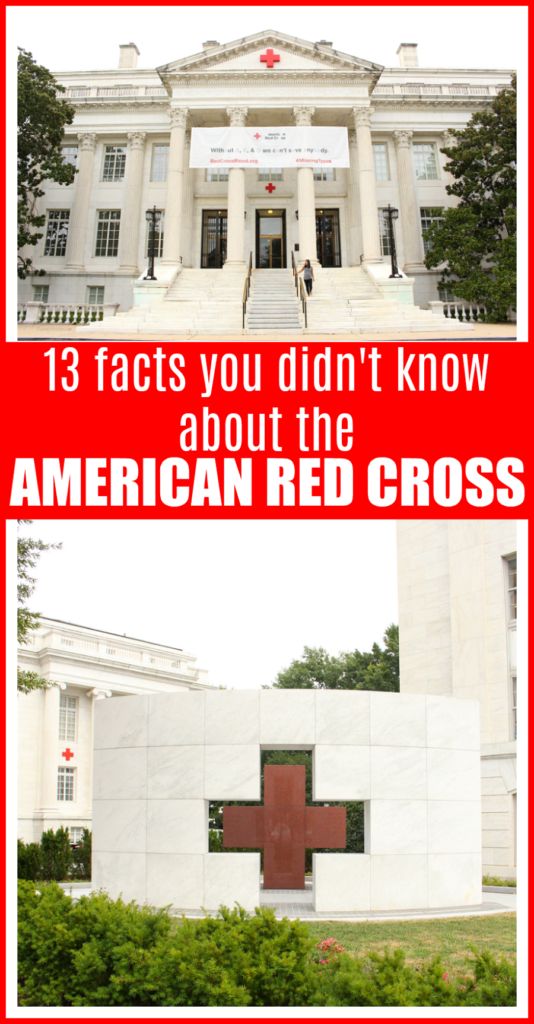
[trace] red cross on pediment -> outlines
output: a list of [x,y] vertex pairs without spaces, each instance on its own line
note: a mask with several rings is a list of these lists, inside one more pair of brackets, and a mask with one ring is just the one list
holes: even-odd
[[274,184],[270,183],[269,184],[265,186],[265,190],[266,190],[271,194],[276,190],[276,186]]
[[257,140],[258,140],[262,137],[261,133],[257,132],[256,132],[253,137]]
[[74,758],[74,753],[68,747],[62,752],[61,756],[64,757],[68,763],[73,756]]
[[270,766],[264,768],[264,806],[245,807],[227,806],[223,808],[223,846],[264,850],[264,889],[303,889],[305,885],[305,849],[343,849],[346,845],[346,812],[344,807],[310,807],[305,804],[305,766]]
[[274,63],[280,61],[280,55],[276,54],[271,48],[268,48],[264,54],[260,55],[260,61],[266,64],[267,68],[271,69],[274,67]]

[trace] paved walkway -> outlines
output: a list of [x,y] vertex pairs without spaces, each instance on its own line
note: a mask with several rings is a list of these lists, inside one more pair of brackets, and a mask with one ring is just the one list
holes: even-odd
[[78,329],[71,325],[54,325],[30,324],[18,325],[18,341],[50,341],[67,339],[74,339],[78,342],[88,341],[102,344],[120,341],[161,341],[171,344],[182,341],[213,342],[294,342],[315,343],[343,342],[408,341],[431,341],[438,342],[461,341],[469,342],[478,341],[516,341],[516,324],[476,324],[471,332],[462,331],[460,324],[458,332],[439,333],[439,319],[434,332],[430,333],[410,332],[403,334],[385,333],[381,334],[363,333],[302,334],[287,332],[272,332],[264,334],[252,334],[230,333],[212,334],[176,333],[176,335],[140,334],[113,335],[108,339],[87,334],[77,333]]

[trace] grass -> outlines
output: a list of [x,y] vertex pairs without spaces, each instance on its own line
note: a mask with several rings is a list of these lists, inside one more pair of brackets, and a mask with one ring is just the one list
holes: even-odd
[[467,918],[449,918],[421,921],[351,923],[334,921],[305,923],[311,935],[318,942],[332,935],[353,956],[363,956],[370,952],[382,952],[387,948],[391,949],[400,948],[404,950],[407,963],[416,966],[439,955],[451,978],[463,974],[468,967],[470,960],[470,946],[480,951],[488,950],[494,954],[515,958],[516,946],[516,921],[514,913],[491,916]]
[[484,875],[482,881],[483,885],[490,886],[495,886],[510,887],[515,888],[517,884],[515,879],[507,879],[495,876],[488,875]]

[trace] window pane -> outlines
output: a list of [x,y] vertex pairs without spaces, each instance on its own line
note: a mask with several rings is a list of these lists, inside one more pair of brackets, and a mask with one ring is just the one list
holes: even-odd
[[150,180],[154,182],[165,182],[167,179],[168,167],[169,145],[154,145],[152,148],[152,156]]
[[120,221],[120,211],[114,210],[99,211],[98,218],[95,256],[111,257],[117,256],[118,252]]
[[206,182],[228,182],[228,168],[219,168],[217,169],[206,169]]
[[47,303],[49,295],[49,285],[33,285],[33,301],[38,302],[42,302]]
[[126,158],[126,148],[122,146],[106,146],[105,151],[102,180],[107,181],[119,181],[124,179]]
[[75,769],[64,767],[58,767],[57,788],[57,801],[74,801],[74,775]]
[[315,168],[313,172],[314,181],[335,181],[335,168]]
[[70,146],[63,146],[61,150],[63,162],[71,165],[77,167],[78,147],[74,145]]
[[390,178],[388,154],[387,143],[373,143],[373,149],[375,176],[377,181],[388,181]]
[[435,223],[443,223],[443,208],[439,207],[420,208],[421,229],[423,234],[423,242],[425,254],[430,251],[431,243],[424,237],[424,233]]
[[44,253],[45,256],[64,256],[66,249],[70,212],[69,210],[49,210],[48,217]]
[[379,208],[378,212],[379,220],[379,227],[381,251],[382,255],[391,255],[390,241],[388,229],[388,221],[385,210],[383,208]]
[[258,181],[283,181],[283,170],[280,168],[261,168],[258,172]]
[[76,740],[76,723],[78,699],[61,693],[60,698],[59,721],[59,740]]
[[103,305],[104,301],[104,293],[105,289],[104,286],[87,286],[87,303],[90,305]]
[[429,143],[415,143],[413,146],[413,153],[415,174],[416,180],[436,180],[438,177],[438,169],[435,144]]

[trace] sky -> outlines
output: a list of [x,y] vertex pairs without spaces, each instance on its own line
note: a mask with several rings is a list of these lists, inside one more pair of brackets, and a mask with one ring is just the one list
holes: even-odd
[[527,42],[525,6],[443,6],[439,5],[345,6],[273,5],[221,6],[115,6],[8,7],[8,43],[28,49],[37,61],[55,71],[116,68],[120,43],[135,42],[140,51],[139,67],[151,68],[200,51],[204,40],[215,39],[222,43],[267,29],[274,29],[312,41],[328,38],[337,49],[386,66],[399,66],[396,51],[401,42],[417,42],[420,67],[515,68],[525,59]]
[[62,542],[62,549],[43,553],[37,569],[38,584],[29,605],[45,616],[181,648],[197,657],[199,667],[207,669],[212,685],[247,689],[272,684],[277,672],[301,656],[304,646],[323,646],[331,653],[358,648],[367,651],[375,641],[381,642],[385,628],[397,620],[396,530],[393,521],[158,521],[41,521],[20,529],[48,542]]

